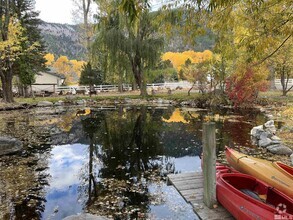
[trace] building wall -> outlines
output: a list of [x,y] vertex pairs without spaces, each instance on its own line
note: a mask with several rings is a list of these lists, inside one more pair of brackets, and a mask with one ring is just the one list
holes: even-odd
[[61,85],[63,81],[60,77],[49,74],[45,72],[40,72],[41,75],[36,75],[36,80],[35,84],[46,84],[44,85],[32,85],[32,87],[33,91],[38,92],[46,91],[53,92],[54,90],[54,85],[45,85],[48,84],[55,84],[55,90],[56,88],[56,87]]
[[44,72],[39,73],[42,75],[36,75],[36,80],[35,84],[57,84],[58,86],[62,84],[60,77],[55,76]]

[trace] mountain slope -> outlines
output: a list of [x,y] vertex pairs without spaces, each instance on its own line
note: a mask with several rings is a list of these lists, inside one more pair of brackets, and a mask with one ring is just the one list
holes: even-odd
[[[47,52],[51,53],[57,56],[63,55],[68,57],[69,59],[84,60],[86,59],[86,49],[84,45],[80,41],[78,26],[74,25],[50,23],[43,22],[40,26],[41,32],[44,40],[47,47]],[[175,52],[181,52],[186,50],[203,51],[207,49],[211,50],[213,47],[215,42],[213,34],[209,30],[204,36],[200,36],[194,39],[196,45],[189,45],[182,40],[182,36],[178,33],[172,35],[171,39],[166,39],[164,52],[170,51]]]
[[78,26],[76,25],[61,24],[53,23],[49,23],[43,22],[39,27],[44,40],[47,47],[47,52],[54,54],[56,56],[65,55],[70,59],[74,59],[81,60],[85,59],[86,50],[84,46],[80,41],[78,30]]

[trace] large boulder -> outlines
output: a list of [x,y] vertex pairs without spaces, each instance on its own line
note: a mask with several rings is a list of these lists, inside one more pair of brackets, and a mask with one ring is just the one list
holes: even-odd
[[78,214],[80,215],[75,215],[69,216],[63,219],[64,220],[108,220],[108,218],[100,216],[97,216],[89,214]]
[[260,136],[264,131],[263,125],[258,126],[254,127],[253,127],[251,131],[251,136],[256,137],[258,139],[260,139]]
[[270,134],[273,135],[276,133],[276,128],[274,124],[274,122],[275,121],[271,120],[267,122],[263,125],[265,131]]
[[268,138],[263,138],[259,140],[258,145],[261,147],[266,147],[272,144],[272,140]]
[[293,152],[290,148],[285,146],[281,144],[277,144],[275,145],[271,145],[266,148],[266,149],[272,153],[282,155],[291,155]]
[[0,137],[0,156],[9,154],[13,154],[18,152],[21,151],[23,146],[21,141],[18,140],[14,138],[8,137]]

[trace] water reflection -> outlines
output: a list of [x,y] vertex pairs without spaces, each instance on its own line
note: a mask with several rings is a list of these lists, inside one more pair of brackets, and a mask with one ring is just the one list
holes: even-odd
[[[8,156],[5,162],[0,161],[1,190],[0,211],[6,213],[3,219],[15,218],[21,220],[23,215],[28,219],[59,219],[82,212],[90,212],[94,214],[109,216],[115,219],[132,219],[136,218],[163,219],[169,219],[177,216],[182,219],[192,219],[196,218],[190,206],[186,204],[174,189],[165,185],[165,176],[169,173],[200,171],[200,161],[202,126],[203,121],[215,121],[217,128],[217,138],[218,150],[229,143],[249,146],[249,130],[256,124],[262,123],[262,118],[251,113],[211,112],[194,109],[176,109],[172,108],[164,109],[141,107],[119,107],[113,111],[102,111],[98,109],[70,109],[59,111],[58,116],[51,113],[47,115],[42,114],[26,113],[24,117],[20,115],[5,117],[0,114],[0,133],[11,134],[16,130],[26,143],[34,139],[34,144],[25,144],[25,158],[21,156],[15,158]],[[35,144],[44,136],[46,142],[48,135],[54,145]],[[16,181],[22,184],[16,187],[23,193],[18,194],[13,186]],[[15,181],[8,178],[13,172],[17,176]],[[46,131],[39,135],[35,128]],[[43,190],[43,186],[47,184],[48,180],[50,185]],[[43,198],[45,192],[46,202]]]
[[49,171],[51,175],[50,181],[50,185],[47,189],[47,194],[46,198],[47,202],[45,211],[42,216],[43,219],[61,219],[67,216],[81,212],[83,207],[82,200],[78,198],[78,192],[80,173],[82,167],[86,161],[85,155],[88,147],[87,145],[78,144],[68,145],[55,146],[51,152],[52,155],[49,161]]

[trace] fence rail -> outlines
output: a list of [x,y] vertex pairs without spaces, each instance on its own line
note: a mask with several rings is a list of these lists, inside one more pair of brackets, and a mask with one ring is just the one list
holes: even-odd
[[[173,82],[157,83],[147,84],[147,89],[150,90],[171,89],[169,90],[182,89],[187,89],[191,88],[192,84],[192,83],[185,81],[182,81],[178,82]],[[60,86],[56,87],[56,93],[60,93],[61,92],[66,94],[67,93],[88,93],[89,91],[89,86]],[[118,85],[95,85],[94,87],[94,91],[98,93],[101,92],[113,92],[118,91]],[[122,84],[122,89],[125,91],[130,91],[133,87],[129,84]],[[277,89],[281,90],[282,88],[281,82],[280,78],[275,80],[275,85]],[[293,79],[289,79],[288,83],[288,87],[293,85]]]
[[[156,90],[165,89],[169,89],[173,90],[179,88],[189,88],[193,85],[192,84],[188,82],[183,81],[181,82],[175,82],[161,83],[157,83],[147,84],[147,89]],[[68,93],[80,93],[78,92],[88,93],[89,91],[89,86],[59,86],[57,87],[56,88],[56,93],[61,93],[59,92]],[[97,93],[101,92],[118,91],[118,85],[95,85],[94,87],[94,91],[98,92]],[[122,89],[125,91],[130,91],[133,87],[129,84],[122,84]]]

